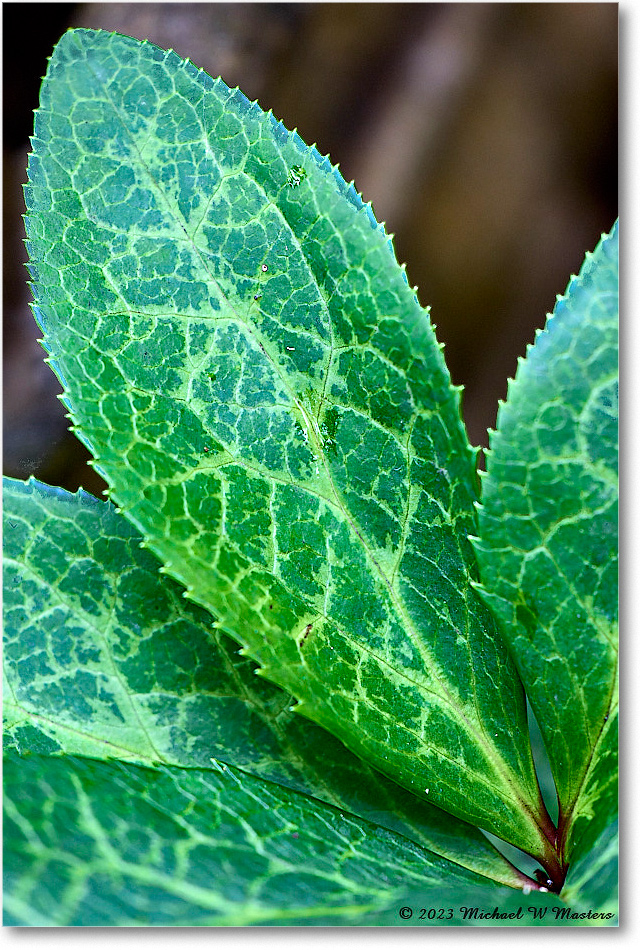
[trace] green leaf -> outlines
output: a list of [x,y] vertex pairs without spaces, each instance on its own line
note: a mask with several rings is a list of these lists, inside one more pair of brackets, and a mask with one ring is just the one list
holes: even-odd
[[[155,769],[132,764],[35,755],[20,757],[14,751],[5,756],[5,925],[56,926],[103,926],[400,925],[399,909],[412,901],[418,910],[432,900],[435,907],[453,908],[451,923],[474,925],[482,921],[461,919],[460,900],[489,908],[507,906],[508,911],[527,901],[513,890],[481,879],[423,851],[403,837],[229,767],[219,772],[163,766]],[[529,906],[564,907],[555,896],[535,893],[527,898]],[[441,926],[448,920],[426,920]]]
[[[597,832],[605,823],[613,821],[618,815],[618,713],[616,709],[601,732],[592,758],[579,794],[568,826],[565,830],[569,860],[576,860],[578,851],[582,842],[588,840],[587,835],[597,837]],[[586,843],[582,847],[586,851]]]
[[434,333],[372,212],[326,159],[245,98],[171,53],[113,34],[75,29],[56,46],[41,92],[26,191],[28,236],[37,316],[76,427],[112,488],[112,497],[192,598],[214,612],[222,629],[241,642],[268,677],[299,697],[298,711],[331,730],[350,748],[420,796],[540,856],[549,850],[545,816],[528,746],[523,690],[488,610],[468,584],[477,572],[468,537],[475,527],[476,476],[459,409]]
[[211,630],[211,616],[185,599],[177,583],[158,574],[158,561],[140,546],[140,536],[110,505],[82,492],[74,496],[31,480],[27,483],[4,478],[4,749],[14,748],[22,755],[37,753],[76,755],[148,765],[164,764],[192,768],[212,768],[214,763],[225,763],[285,787],[301,791],[403,835],[432,852],[488,878],[520,888],[528,880],[505,861],[478,830],[407,793],[351,755],[340,742],[319,727],[293,714],[290,695],[255,675],[255,665],[240,656],[228,637]]
[[556,782],[566,834],[574,813],[592,815],[592,805],[602,792],[594,783],[612,783],[617,772],[616,730],[612,727],[617,715],[617,564],[618,224],[586,259],[578,277],[572,279],[510,385],[507,401],[500,409],[483,484],[477,551],[486,598],[503,622],[503,628],[542,731]]
[[575,859],[569,871],[562,895],[575,912],[580,913],[590,911],[600,916],[590,918],[593,925],[603,926],[605,919],[610,927],[618,923],[618,876],[619,852],[618,819],[609,813],[609,821],[605,822],[598,815],[590,828],[586,832],[574,854]]
[[618,818],[618,714],[616,709],[601,733],[566,834],[567,855],[570,866],[562,894],[565,901],[578,913],[591,911],[597,914],[610,916],[591,918],[591,924],[598,926],[602,925],[605,918],[610,926],[617,924],[618,906],[618,876],[619,854]]

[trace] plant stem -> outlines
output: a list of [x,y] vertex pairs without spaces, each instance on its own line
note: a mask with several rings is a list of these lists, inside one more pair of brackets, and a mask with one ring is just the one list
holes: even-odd
[[564,836],[560,828],[556,827],[547,810],[542,799],[538,824],[543,846],[542,851],[534,856],[541,862],[544,872],[535,872],[538,885],[544,885],[551,891],[559,894],[564,883],[568,866],[562,859]]

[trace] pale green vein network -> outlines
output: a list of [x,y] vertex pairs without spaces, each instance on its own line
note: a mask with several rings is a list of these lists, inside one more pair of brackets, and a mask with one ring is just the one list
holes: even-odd
[[[152,46],[98,32],[76,30],[64,36],[52,60],[37,121],[27,198],[37,314],[79,432],[92,450],[120,506],[195,600],[212,610],[270,677],[297,695],[300,711],[325,725],[404,784],[476,822],[497,814],[506,837],[541,847],[532,825],[541,807],[525,735],[525,709],[518,681],[488,613],[466,587],[475,570],[466,535],[473,525],[474,470],[453,390],[427,318],[394,260],[389,239],[328,162],[235,93]],[[85,262],[48,287],[43,279],[64,255]],[[304,162],[307,176],[295,190],[286,185],[286,169]],[[67,179],[75,186],[85,211],[65,212]],[[90,102],[80,84],[88,65],[100,81]],[[132,99],[138,75],[148,91]],[[109,254],[95,248],[100,230]],[[54,211],[45,203],[53,186]],[[353,592],[359,578],[360,610]],[[61,133],[73,126],[72,142]]]
[[[341,921],[394,925],[399,922],[396,904],[408,894],[441,885],[474,893],[480,882],[462,870],[451,877],[445,864],[427,865],[422,851],[399,837],[297,795],[286,802],[282,791],[226,768],[220,774],[195,770],[146,769],[74,759],[50,761],[46,778],[39,757],[21,762],[26,798],[18,796],[18,763],[10,756],[7,762],[6,826],[11,858],[20,853],[23,861],[9,863],[4,906],[12,924],[85,925],[224,925],[244,926],[259,923]],[[32,818],[45,793],[50,804],[39,834],[34,836]],[[487,883],[483,891],[501,902],[511,897],[511,890]],[[60,819],[70,808],[78,821],[74,829]],[[379,911],[385,915],[369,921],[367,913]]]
[[[42,751],[43,741],[50,743],[52,754],[77,754],[149,764],[157,761],[192,768],[212,767],[216,760],[238,765],[247,772],[301,791],[396,830],[454,863],[511,884],[520,884],[513,871],[473,828],[420,802],[351,757],[336,740],[288,711],[292,699],[279,689],[254,677],[251,666],[210,634],[210,619],[183,599],[175,582],[157,577],[157,564],[140,548],[136,534],[109,505],[82,494],[74,497],[32,481],[26,483],[4,480],[5,551],[5,750],[14,745],[24,753]],[[101,606],[95,616],[81,607],[82,588],[66,595],[58,589],[92,551],[98,556],[101,544],[111,555],[102,563]],[[88,688],[84,678],[86,663],[94,679],[104,673],[120,684],[117,721],[112,710],[114,696],[103,690],[93,699],[89,720],[73,699]],[[32,631],[46,632],[52,671],[35,680],[22,672],[36,649]],[[34,614],[29,586],[34,578],[40,581],[42,611]],[[128,588],[121,585],[129,575],[142,595],[123,611]],[[68,605],[66,625],[47,623],[61,602]],[[182,628],[193,650],[187,658],[179,640],[166,634]],[[51,540],[64,547],[64,558],[51,562]],[[66,682],[62,705],[55,687],[57,678]],[[67,651],[72,637],[85,662]],[[210,703],[199,715],[199,702]]]
[[[129,707],[136,721],[137,741],[143,735],[147,748],[132,750],[125,741],[116,742],[112,739],[101,738],[100,742],[111,748],[113,756],[138,759],[144,762],[156,762],[167,761],[157,749],[148,731],[136,696],[129,690],[114,660],[110,642],[113,637],[112,630],[117,624],[112,609],[111,613],[94,619],[83,611],[82,622],[95,639],[102,644],[101,652],[109,669],[108,675],[102,665],[94,672],[97,680],[107,677],[110,684],[118,683],[119,702]],[[10,678],[5,680],[6,687],[10,690],[15,708],[24,712],[26,718],[48,724],[56,730],[68,731],[82,737],[91,735],[83,731],[73,719],[67,722],[54,719],[37,709],[23,706],[15,690],[15,683]],[[55,611],[57,606],[65,606],[70,617],[75,611],[72,601],[61,594],[60,584],[48,586],[47,596],[51,599],[44,613],[31,613],[29,619],[31,625],[46,627],[46,615]],[[5,569],[10,565],[18,571],[23,579],[40,580],[38,576],[28,568],[28,550],[24,560],[17,562],[4,558]],[[4,708],[11,707],[5,700]]]
[[618,316],[618,223],[587,258],[521,364],[514,382],[510,383],[507,403],[500,408],[497,431],[492,435],[487,474],[484,478],[477,549],[486,596],[500,617],[545,739],[566,822],[585,808],[581,801],[585,779],[592,772],[605,723],[617,708],[618,506],[617,450]]

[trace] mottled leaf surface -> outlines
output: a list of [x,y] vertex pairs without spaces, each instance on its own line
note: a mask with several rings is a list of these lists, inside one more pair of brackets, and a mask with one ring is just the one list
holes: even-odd
[[[569,869],[561,897],[578,913],[591,911],[609,915],[608,926],[614,926],[618,920],[619,863],[618,778],[618,713],[616,708],[601,733],[585,779],[566,830],[566,851]],[[592,925],[601,925],[601,918],[591,920]]]
[[263,668],[264,674],[298,697],[299,711],[331,730],[355,751],[422,797],[537,854],[547,849],[537,825],[545,821],[528,745],[523,690],[489,611],[469,585],[477,571],[468,536],[475,528],[476,475],[459,412],[459,395],[452,387],[429,321],[396,261],[388,236],[330,162],[246,98],[173,54],[119,35],[75,29],[56,46],[41,92],[26,191],[28,241],[37,317],[74,422],[112,488],[112,496],[168,568]]
[[[618,882],[619,848],[618,817],[608,813],[610,819],[604,822],[604,814],[597,814],[592,828],[585,832],[585,837],[575,851],[574,860],[569,870],[566,883],[561,895],[570,906],[579,913],[589,911],[611,915],[607,919],[608,925],[613,926],[618,923]],[[601,919],[590,921],[595,925],[600,925]]]
[[[461,901],[490,909],[497,906],[513,911],[519,900],[541,907],[564,906],[554,895],[534,893],[525,898],[513,889],[486,881],[432,856],[403,837],[229,767],[219,772],[171,767],[150,768],[137,765],[80,758],[33,755],[23,758],[12,752],[5,755],[5,926],[131,926],[400,925],[399,909],[410,904],[454,909],[450,925],[476,925],[478,920],[463,921],[459,911]],[[444,921],[427,920],[423,923],[443,925]]]
[[[613,782],[617,767],[616,734],[610,727],[617,714],[617,642],[618,572],[617,562],[618,340],[618,224],[587,258],[521,364],[500,410],[483,483],[477,550],[486,597],[499,617],[545,739],[565,822],[573,821],[573,811],[590,815],[592,804],[600,794],[595,781]],[[592,759],[605,755],[604,768]]]
[[617,707],[601,732],[592,758],[572,813],[564,830],[568,859],[571,863],[575,863],[590,852],[590,846],[602,832],[606,825],[617,822],[619,804],[618,797],[618,733],[619,717]]
[[32,480],[26,483],[4,478],[4,746],[25,755],[36,753],[79,755],[137,763],[212,769],[212,760],[242,768],[256,776],[308,794],[409,837],[414,842],[488,878],[521,887],[525,880],[497,852],[478,830],[406,792],[356,758],[335,737],[290,711],[292,698],[275,685],[255,675],[255,667],[226,636],[212,629],[211,615],[185,599],[177,582],[158,574],[158,561],[140,546],[140,535],[111,505],[81,491],[75,496]]

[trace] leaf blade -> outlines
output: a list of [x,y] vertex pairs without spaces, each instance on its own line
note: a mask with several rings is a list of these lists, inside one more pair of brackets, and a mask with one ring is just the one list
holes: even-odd
[[74,496],[31,480],[26,483],[4,478],[4,719],[4,749],[15,748],[19,754],[73,755],[142,765],[210,769],[221,763],[234,766],[254,776],[313,797],[408,838],[425,849],[485,877],[520,888],[526,879],[501,857],[479,831],[407,793],[351,755],[334,737],[288,710],[293,699],[276,686],[254,675],[254,665],[239,656],[231,641],[211,629],[211,617],[181,596],[179,585],[158,573],[158,562],[140,547],[140,536],[110,505],[81,492]]
[[[475,473],[453,390],[429,323],[394,259],[389,239],[359,198],[327,161],[239,94],[148,44],[90,31],[71,31],[58,45],[44,84],[27,190],[30,254],[36,265],[36,313],[77,423],[118,503],[193,598],[215,612],[222,627],[242,643],[270,677],[299,697],[299,711],[330,729],[350,747],[416,793],[539,854],[549,846],[537,826],[546,821],[527,743],[523,692],[489,613],[469,585],[476,568],[467,537],[474,524]],[[63,104],[75,127],[72,144],[60,116]],[[56,287],[51,266],[59,257],[67,263]],[[293,188],[292,167],[306,170]]]
[[[299,794],[283,796],[283,790],[228,767],[223,773],[168,767],[153,769],[136,765],[66,757],[20,757],[10,751],[5,758],[5,924],[17,926],[239,926],[400,925],[399,907],[411,900],[417,908],[421,897],[490,901],[513,911],[518,897],[512,889],[486,881],[481,888],[474,873],[450,867],[394,833],[375,828]],[[552,895],[530,895],[529,904],[552,907],[564,906]],[[455,926],[464,923],[459,914],[452,916]]]
[[609,236],[605,235],[570,285],[520,366],[506,403],[499,412],[497,432],[491,436],[488,472],[483,481],[477,550],[486,598],[503,622],[503,627],[544,735],[565,821],[572,821],[576,802],[607,721],[617,712],[617,307],[618,223]]
[[586,836],[590,842],[581,842],[581,848],[576,849],[575,860],[570,870],[562,893],[565,900],[580,913],[590,911],[594,916],[592,920],[594,926],[616,926],[618,922],[618,881],[619,847],[618,819],[612,817],[612,811],[607,821],[600,820],[599,824],[603,826],[598,834],[591,829],[591,833]]

